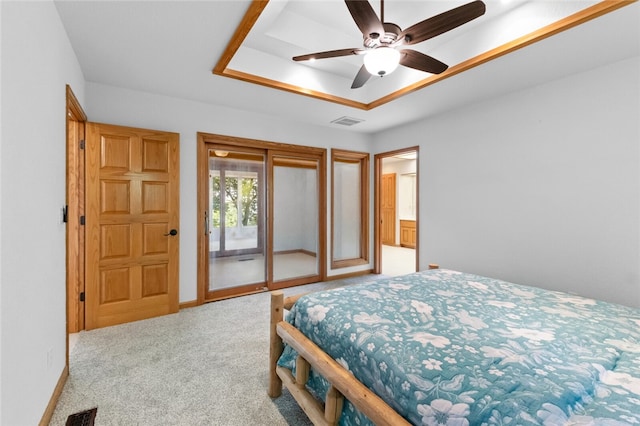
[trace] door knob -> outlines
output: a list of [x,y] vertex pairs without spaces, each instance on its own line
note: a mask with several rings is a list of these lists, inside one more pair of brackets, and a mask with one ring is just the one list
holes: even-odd
[[169,232],[169,233],[163,235],[168,236],[176,236],[178,233],[179,232],[175,229],[171,229]]

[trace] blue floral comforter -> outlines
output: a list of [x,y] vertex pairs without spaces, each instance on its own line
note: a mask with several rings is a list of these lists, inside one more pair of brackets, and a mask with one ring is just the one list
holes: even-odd
[[[561,293],[517,285],[494,279],[447,270],[432,270],[304,296],[293,307],[287,319],[413,424],[440,425],[640,425],[640,310]],[[372,423],[346,401],[340,425],[362,425]],[[321,398],[329,386],[322,377],[312,374],[308,386]],[[287,346],[278,364],[294,370],[296,353]]]

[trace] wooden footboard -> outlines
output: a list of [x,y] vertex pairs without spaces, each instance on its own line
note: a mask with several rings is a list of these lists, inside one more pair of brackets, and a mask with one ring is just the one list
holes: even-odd
[[[360,382],[350,373],[290,324],[284,321],[284,310],[290,308],[300,296],[285,298],[283,292],[277,291],[271,293],[270,348],[270,380],[268,394],[273,398],[280,396],[283,383],[310,419],[316,425],[336,425],[341,415],[344,396],[376,425],[410,425],[407,421],[380,398]],[[331,385],[323,405],[307,390],[306,385],[310,368],[325,378]],[[277,362],[283,350],[284,343],[290,345],[299,355],[296,365],[296,376],[294,377],[290,370],[277,366]]]

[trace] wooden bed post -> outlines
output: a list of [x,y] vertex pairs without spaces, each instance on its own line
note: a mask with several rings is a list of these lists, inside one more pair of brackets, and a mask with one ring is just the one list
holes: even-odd
[[[268,395],[273,398],[281,396],[283,384],[315,426],[334,426],[339,422],[345,398],[347,399],[376,425],[383,426],[411,426],[405,419],[379,397],[359,381],[347,370],[323,351],[290,323],[284,321],[284,310],[291,310],[301,295],[284,298],[283,291],[273,291],[271,298],[269,373],[270,373]],[[311,368],[329,382],[330,386],[324,404],[311,393],[305,385],[309,377],[309,372]],[[277,366],[277,363],[283,351],[285,342],[298,354],[296,361],[296,377],[289,368]]]
[[326,394],[325,409],[325,419],[329,425],[337,425],[342,413],[342,410],[344,402],[344,398],[342,394],[341,394],[332,384]]
[[282,381],[276,371],[277,363],[283,351],[283,342],[277,331],[277,324],[284,320],[284,293],[281,291],[272,291],[271,296],[270,333],[269,372],[269,382],[268,395],[273,398],[280,397],[282,390]]

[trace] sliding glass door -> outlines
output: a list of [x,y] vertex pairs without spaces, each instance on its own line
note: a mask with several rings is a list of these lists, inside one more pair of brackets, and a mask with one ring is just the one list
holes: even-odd
[[319,160],[314,158],[294,157],[290,155],[272,155],[273,212],[273,250],[272,254],[273,266],[272,287],[278,288],[294,284],[318,281],[320,268],[320,244],[319,221],[320,210],[319,195]]
[[249,291],[263,288],[266,280],[265,231],[264,217],[265,213],[265,155],[260,152],[229,151],[218,149],[209,149],[209,204],[207,212],[209,267],[209,280],[208,293],[214,297],[234,294],[239,291]]
[[198,163],[198,229],[200,234],[198,248],[198,303],[314,282],[322,281],[326,273],[326,162],[326,149],[273,143],[225,136],[199,134]]

